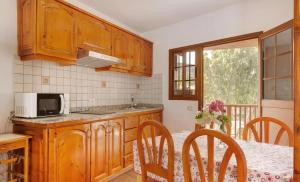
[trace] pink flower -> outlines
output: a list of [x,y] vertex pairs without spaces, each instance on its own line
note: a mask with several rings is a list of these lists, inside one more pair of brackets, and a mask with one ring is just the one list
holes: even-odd
[[226,112],[226,110],[223,102],[219,100],[216,100],[212,102],[209,104],[209,112]]

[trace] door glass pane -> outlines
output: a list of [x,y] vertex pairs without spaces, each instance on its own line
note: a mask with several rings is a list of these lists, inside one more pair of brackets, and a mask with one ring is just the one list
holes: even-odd
[[190,61],[190,52],[186,52],[186,65],[189,65]]
[[174,58],[175,58],[174,62],[175,60],[175,65],[174,63],[175,67],[181,67],[183,64],[183,57],[181,53],[177,53],[179,54],[175,54]]
[[275,36],[271,36],[271,37],[266,38],[263,43],[263,46],[264,58],[267,58],[275,56]]
[[186,81],[185,86],[185,93],[189,95],[195,95],[195,81],[194,80],[192,81]]
[[290,51],[292,51],[292,31],[293,30],[289,29],[287,30],[286,30],[277,34],[277,55],[280,54]]
[[175,68],[174,73],[174,80],[182,80],[182,71],[183,73],[182,67],[180,68]]
[[274,57],[270,57],[269,59],[264,60],[264,78],[273,78],[275,75],[274,71],[275,65],[274,66],[275,62],[275,58]]
[[190,80],[190,67],[188,65],[186,68],[186,78],[184,79],[189,80]]
[[196,74],[195,70],[195,66],[190,66],[190,80],[194,80],[195,78],[195,74]]
[[277,79],[276,82],[276,99],[279,100],[291,100],[292,98],[292,94],[291,89],[292,87],[291,78],[287,78],[289,79]]
[[291,75],[292,53],[288,53],[290,54],[285,54],[281,56],[279,56],[277,57],[276,68],[276,77],[290,76]]
[[196,91],[195,85],[195,81],[190,81],[190,93],[191,95],[195,95],[195,89]]
[[196,56],[195,53],[196,55],[195,51],[189,51],[191,52],[186,52],[186,65],[195,65],[196,60]]
[[175,81],[174,84],[174,95],[182,95],[182,81]]
[[275,95],[275,87],[274,80],[265,80],[264,83],[264,93],[263,95],[264,99],[274,99]]

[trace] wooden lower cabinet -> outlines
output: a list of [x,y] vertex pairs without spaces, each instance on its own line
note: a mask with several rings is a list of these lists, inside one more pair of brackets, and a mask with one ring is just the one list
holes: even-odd
[[[124,161],[124,168],[133,164],[133,141],[136,140],[137,134],[137,129],[139,125],[146,121],[150,120],[154,120],[162,123],[162,112],[160,111],[161,112],[156,112],[152,113],[144,114],[136,116],[137,115],[128,117],[125,119],[124,130],[124,157],[123,155]],[[150,132],[150,128],[146,128],[145,136],[150,136],[151,130]],[[157,133],[158,136],[161,133]]]
[[68,181],[77,182],[90,182],[90,124],[84,124],[80,125],[51,129],[49,131],[49,181],[54,182],[64,182]]
[[109,179],[112,175],[117,174],[125,168],[133,165],[133,152],[132,146],[137,136],[137,130],[138,124],[148,119],[161,120],[161,112],[156,112],[145,114],[131,114],[126,117],[95,121],[89,123],[85,121],[75,124],[66,122],[62,124],[56,123],[53,125],[32,125],[22,121],[14,120],[14,132],[32,136],[30,143],[30,154],[29,177],[31,182],[66,182],[70,181],[75,182],[96,182]]
[[122,161],[123,153],[123,133],[124,119],[116,119],[118,120],[113,120],[109,121],[110,129],[110,144],[109,142],[110,148],[109,154],[110,168],[110,174],[114,174],[121,170],[123,167],[123,159]]
[[92,137],[91,146],[91,175],[92,181],[98,181],[105,178],[109,176],[109,162],[108,158],[109,154],[109,142],[108,127],[108,123],[107,121],[103,121],[101,122],[96,122],[91,124],[92,132],[91,139]]

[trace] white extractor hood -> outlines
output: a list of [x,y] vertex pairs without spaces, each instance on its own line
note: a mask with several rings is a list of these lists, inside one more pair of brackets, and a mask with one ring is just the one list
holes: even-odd
[[116,57],[110,56],[93,51],[84,49],[78,49],[77,62],[76,64],[80,66],[90,67],[92,68],[107,67],[116,64],[120,64],[122,63],[121,59],[120,59]]

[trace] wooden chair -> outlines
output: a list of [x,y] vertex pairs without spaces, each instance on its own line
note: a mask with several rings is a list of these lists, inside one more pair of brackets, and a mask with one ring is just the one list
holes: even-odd
[[[161,177],[165,179],[169,182],[173,182],[174,164],[174,143],[171,135],[169,131],[160,123],[156,121],[147,121],[138,126],[138,130],[137,139],[137,143],[139,158],[141,166],[141,178],[142,182],[148,181],[152,181],[154,180],[147,176],[147,171],[153,174]],[[168,164],[167,169],[162,167],[163,149],[165,141],[167,142],[168,154]],[[160,137],[161,136],[157,151],[156,144],[156,138],[159,132]],[[146,153],[149,161],[146,161],[143,144],[144,142]],[[149,141],[151,141],[151,145],[150,146]],[[147,136],[147,134],[151,136]]]
[[[217,180],[214,179],[214,169],[215,165],[214,156],[214,139],[216,138],[220,140],[228,146],[223,158],[222,162],[220,164],[219,176],[217,182],[223,182],[229,161],[234,153],[237,163],[237,182],[245,182],[247,177],[247,168],[245,156],[242,150],[238,144],[229,136],[220,132],[213,130],[207,129],[203,129],[194,132],[189,135],[185,141],[183,145],[182,154],[183,165],[184,175],[185,182],[191,182],[192,180],[191,172],[190,167],[190,149],[192,146],[196,159],[200,177],[200,181],[206,182],[206,174],[207,174],[207,178],[209,182],[213,182]],[[208,154],[207,159],[207,173],[203,170],[206,170],[203,165],[202,161],[202,157],[199,150],[201,150],[196,142],[196,139],[201,136],[207,136],[207,152]]]
[[[277,145],[279,144],[281,138],[286,131],[287,133],[289,142],[289,146],[293,146],[293,133],[292,131],[286,124],[279,120],[274,118],[268,117],[260,117],[252,120],[245,126],[243,133],[243,140],[248,140],[248,131],[251,130],[253,134],[254,138],[256,142],[260,142],[269,143],[270,141],[270,123],[277,125],[281,128],[280,129],[276,136],[274,144]],[[257,130],[257,125],[258,123],[259,133]],[[264,142],[263,140],[264,138]]]

